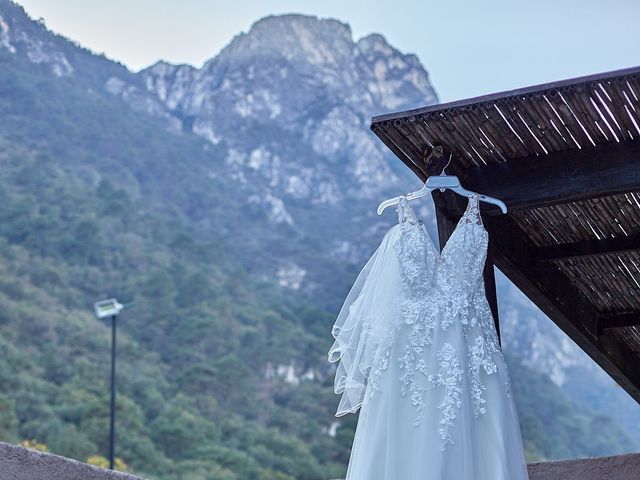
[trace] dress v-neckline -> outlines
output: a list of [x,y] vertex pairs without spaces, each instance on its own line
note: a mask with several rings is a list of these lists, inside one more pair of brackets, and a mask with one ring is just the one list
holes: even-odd
[[[407,211],[409,211],[411,216],[422,229],[438,260],[441,261],[449,244],[464,223],[469,223],[467,218],[472,209],[472,201],[476,209],[479,196],[479,194],[475,193],[467,198],[467,206],[465,210],[445,243],[444,247],[440,250],[433,239],[423,222],[418,217],[413,209],[409,204],[408,200],[403,196],[398,206],[403,209],[401,216],[402,216],[400,224],[405,223],[407,216]],[[481,218],[478,214],[481,223],[482,222]]]

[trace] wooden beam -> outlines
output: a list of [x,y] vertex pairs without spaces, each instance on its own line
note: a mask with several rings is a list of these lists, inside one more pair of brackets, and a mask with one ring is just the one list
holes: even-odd
[[640,235],[631,235],[612,238],[587,240],[576,242],[538,247],[535,251],[535,255],[538,260],[555,260],[568,258],[589,256],[623,252],[627,251],[640,250]]
[[627,313],[610,315],[603,315],[600,320],[599,328],[601,332],[608,329],[631,327],[640,326],[640,312],[631,312]]
[[622,387],[635,399],[640,403],[640,371],[637,367],[637,354],[609,330],[601,330],[600,325],[600,316],[592,304],[583,295],[579,293],[569,279],[556,268],[546,262],[535,261],[535,247],[525,240],[525,234],[508,215],[489,217],[488,229],[494,242],[494,260],[498,268],[531,300],[568,335]]
[[495,269],[491,253],[491,246],[490,246],[484,267],[483,274],[485,294],[491,310],[498,339],[498,342],[501,347],[501,336],[498,305],[496,284],[495,275]]
[[[515,211],[588,199],[640,190],[640,138],[618,143],[609,143],[575,149],[552,152],[548,155],[527,157],[457,171],[455,164],[451,165],[447,171],[452,174],[457,174],[466,188],[503,200],[511,211]],[[383,128],[372,124],[372,129],[387,146],[423,181],[432,173],[427,171],[423,165],[424,155],[417,156],[417,152],[403,151],[401,138],[391,139],[393,127]],[[491,215],[500,213],[497,208],[489,208],[485,211]]]
[[542,84],[466,99],[440,104],[436,104],[421,108],[386,114],[372,117],[372,122],[375,124],[408,117],[427,114],[433,112],[450,109],[456,109],[461,107],[476,106],[488,103],[492,103],[515,97],[547,94],[551,91],[566,88],[574,88],[596,82],[602,82],[619,79],[623,77],[637,77],[640,73],[640,67],[638,66],[619,70],[599,73],[586,76],[569,79]]
[[[456,172],[465,188],[504,200],[510,211],[512,211],[588,199],[640,190],[640,139],[617,143],[611,143],[551,153],[545,156],[535,157],[527,157]],[[488,213],[496,214],[500,211],[493,207]]]
[[390,150],[406,165],[424,182],[429,175],[421,169],[417,164],[412,161],[410,154],[401,149],[396,142],[385,129],[379,128],[374,128],[371,124],[371,129]]

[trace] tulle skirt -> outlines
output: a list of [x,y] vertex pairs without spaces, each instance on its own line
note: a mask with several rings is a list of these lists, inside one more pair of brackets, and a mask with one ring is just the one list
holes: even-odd
[[[473,389],[469,375],[463,373],[458,396],[460,405],[453,408],[455,415],[448,429],[451,441],[443,445],[440,430],[443,426],[440,406],[446,393],[444,388],[430,388],[426,377],[420,423],[416,425],[416,407],[408,394],[402,395],[401,377],[403,372],[397,359],[402,355],[408,328],[403,325],[404,331],[398,332],[387,367],[379,382],[379,391],[365,393],[350,459],[346,480],[528,480],[517,413],[509,387],[509,375],[501,353],[494,354],[492,360],[496,365],[496,372],[482,377],[483,385],[487,388],[482,392],[484,413],[476,415],[472,401]],[[459,325],[452,325],[446,330],[437,329],[432,342],[425,351],[425,360],[434,366],[431,370],[437,370],[436,354],[446,342],[453,347],[461,370],[466,373],[472,367],[469,363],[467,337]]]

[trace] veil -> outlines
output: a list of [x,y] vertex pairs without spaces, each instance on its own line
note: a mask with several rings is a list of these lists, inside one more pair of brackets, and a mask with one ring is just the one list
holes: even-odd
[[400,225],[396,225],[389,230],[376,250],[357,277],[340,311],[332,329],[332,334],[335,340],[328,354],[329,362],[338,362],[335,378],[334,389],[336,394],[342,394],[336,414],[338,416],[356,412],[363,402],[372,367],[375,361],[383,352],[393,338],[392,330],[397,318],[397,293],[400,288],[400,267],[397,255],[393,246],[400,230]]

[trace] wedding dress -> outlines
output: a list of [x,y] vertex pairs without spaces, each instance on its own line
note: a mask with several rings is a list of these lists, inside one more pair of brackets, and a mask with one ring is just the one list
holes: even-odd
[[332,331],[335,341],[329,353],[329,361],[338,362],[335,379],[335,392],[341,395],[336,417],[361,410],[351,453],[346,480],[527,480],[527,474],[517,413],[510,389],[510,379],[499,345],[491,311],[485,296],[483,270],[487,254],[488,234],[482,223],[477,194],[469,198],[466,210],[441,253],[406,200],[402,198],[398,207],[399,223],[391,228],[357,278],[343,305]]

